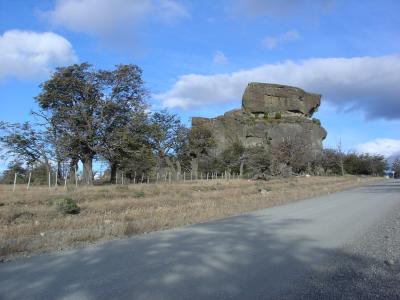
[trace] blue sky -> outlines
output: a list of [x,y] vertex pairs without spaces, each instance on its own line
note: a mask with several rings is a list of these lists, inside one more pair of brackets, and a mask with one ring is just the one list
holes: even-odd
[[19,122],[30,119],[29,112],[35,108],[34,98],[39,92],[39,84],[47,79],[53,67],[78,62],[89,62],[100,68],[111,68],[118,63],[135,63],[143,69],[146,84],[152,95],[151,101],[154,110],[166,107],[179,114],[186,123],[193,116],[214,117],[232,108],[239,108],[244,88],[249,80],[290,84],[323,95],[321,107],[317,115],[329,133],[325,145],[332,148],[341,139],[344,149],[382,153],[388,156],[400,152],[400,67],[400,1],[270,0],[181,0],[0,0],[0,121]]

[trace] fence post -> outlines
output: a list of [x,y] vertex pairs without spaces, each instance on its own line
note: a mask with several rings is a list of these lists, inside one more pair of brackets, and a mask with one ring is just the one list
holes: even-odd
[[184,172],[183,177],[183,181],[186,182],[186,172]]
[[58,179],[58,171],[56,171],[55,178],[55,188],[59,187],[58,186],[58,181],[57,183]]
[[17,173],[15,173],[14,180],[13,189],[13,193],[15,191],[16,185]]
[[31,177],[31,173],[30,171],[28,179],[27,189],[28,191],[30,187]]
[[48,181],[49,191],[51,188],[51,172],[49,172],[48,175]]
[[64,190],[67,190],[67,183],[68,173],[65,174],[64,183]]
[[171,183],[171,172],[168,173],[169,183]]
[[124,185],[124,174],[125,173],[121,172],[121,184]]
[[75,165],[75,183],[76,189],[78,186],[78,181],[77,172],[77,168]]

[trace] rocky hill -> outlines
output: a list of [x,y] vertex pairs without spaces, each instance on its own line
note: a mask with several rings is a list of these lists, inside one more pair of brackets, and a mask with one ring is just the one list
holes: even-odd
[[317,110],[320,104],[321,95],[306,92],[300,88],[276,84],[260,83],[249,83],[244,93],[242,101],[242,108],[230,111],[221,116],[214,118],[206,118],[194,117],[192,120],[192,126],[203,126],[209,129],[212,133],[216,142],[216,148],[213,150],[217,156],[235,142],[239,142],[246,147],[257,146],[261,145],[265,147],[269,147],[280,142],[285,138],[300,139],[307,145],[310,150],[310,155],[315,155],[321,152],[322,148],[322,141],[326,138],[327,132],[320,124],[319,120],[312,118],[313,113]]

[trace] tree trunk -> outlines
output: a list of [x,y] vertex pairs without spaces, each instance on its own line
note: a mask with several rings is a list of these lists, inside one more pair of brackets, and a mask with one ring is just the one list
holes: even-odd
[[75,181],[76,176],[77,176],[76,172],[78,168],[78,164],[79,160],[75,158],[71,158],[71,160],[69,166],[69,171],[67,175],[70,183],[74,183]]
[[93,162],[93,157],[91,156],[89,156],[82,159],[83,169],[83,182],[87,185],[93,185],[93,170],[92,166]]
[[176,167],[177,173],[181,174],[182,172],[181,164],[179,160],[176,160],[175,165],[176,163]]
[[58,159],[57,164],[57,178],[59,182],[57,184],[62,180],[63,180],[64,177],[62,171],[62,165],[60,161]]
[[340,154],[341,156],[340,157],[340,161],[341,175],[344,176],[344,166],[342,154]]
[[195,177],[198,171],[198,158],[196,157],[194,158],[192,158],[191,163],[191,167],[192,173]]
[[[47,173],[50,173],[51,171],[51,166],[49,161],[46,156],[44,159],[44,162],[46,167]],[[47,175],[48,177],[48,174]]]
[[164,159],[167,165],[171,170],[173,177],[177,176],[176,175],[176,171],[177,172],[175,169],[174,165],[168,156],[165,156]]
[[110,163],[110,182],[111,184],[115,184],[116,182],[117,168],[117,164],[115,163]]
[[243,175],[244,163],[244,161],[240,161],[240,177],[244,176]]

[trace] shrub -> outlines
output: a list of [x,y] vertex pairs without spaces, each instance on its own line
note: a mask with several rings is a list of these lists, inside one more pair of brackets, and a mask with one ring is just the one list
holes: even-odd
[[281,119],[282,117],[281,113],[280,112],[276,112],[275,115],[275,119]]
[[77,214],[80,212],[80,208],[73,199],[72,199],[68,197],[61,197],[54,200],[55,205],[56,203],[57,209],[58,211],[64,214]]
[[116,191],[119,192],[124,192],[129,191],[129,189],[128,185],[117,185],[115,188]]
[[320,126],[321,124],[320,120],[316,118],[314,118],[313,117],[312,122]]
[[134,193],[134,197],[139,198],[144,198],[145,196],[145,195],[144,191],[135,191]]

